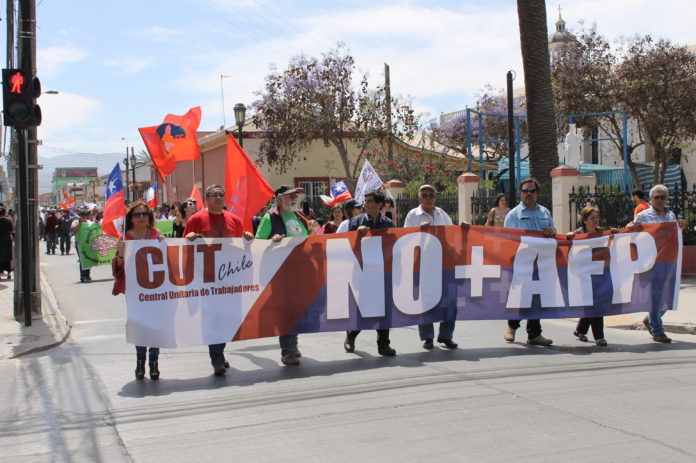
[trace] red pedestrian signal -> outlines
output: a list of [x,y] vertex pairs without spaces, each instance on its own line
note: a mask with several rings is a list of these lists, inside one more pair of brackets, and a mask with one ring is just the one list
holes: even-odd
[[41,89],[39,79],[31,75],[29,71],[22,69],[3,69],[2,72],[4,125],[20,128],[37,126],[40,125],[42,117],[40,107],[35,103],[35,99],[39,97],[41,93]]

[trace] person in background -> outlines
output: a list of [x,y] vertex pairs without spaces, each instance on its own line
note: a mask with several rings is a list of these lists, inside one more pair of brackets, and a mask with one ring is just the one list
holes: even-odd
[[39,214],[37,222],[39,233],[39,240],[44,240],[45,238],[45,222],[43,217],[44,213],[44,209],[42,207]]
[[[274,242],[278,242],[287,237],[305,236],[317,234],[318,225],[315,220],[310,220],[298,211],[297,203],[298,191],[290,185],[283,185],[274,191],[276,202],[276,208],[265,214],[258,227],[255,238],[262,239],[270,239]],[[301,353],[298,348],[298,334],[279,335],[279,342],[281,349],[281,362],[285,365],[296,365],[300,364]]]
[[383,208],[381,212],[384,216],[390,219],[396,227],[396,220],[395,207],[394,202],[392,198],[387,197]]
[[346,218],[339,226],[335,233],[344,233],[349,231],[349,223],[350,219],[359,215],[362,214],[362,206],[357,200],[353,199],[348,199],[343,205],[344,210],[344,214]]
[[58,220],[54,210],[50,209],[47,216],[46,221],[45,227],[46,241],[46,254],[51,254],[55,255],[56,242],[57,222]]
[[[453,225],[451,218],[440,208],[435,206],[437,194],[437,192],[433,186],[425,184],[420,187],[418,196],[419,206],[409,211],[404,221],[404,227],[415,227],[420,226],[423,231],[427,231],[431,225],[436,226],[444,226]],[[443,344],[450,349],[455,349],[459,346],[452,339],[455,326],[455,319],[440,322],[437,340],[438,343]],[[431,322],[426,324],[420,324],[418,328],[421,341],[424,341],[423,346],[426,349],[433,349],[434,326]],[[456,318],[456,307],[453,315]]]
[[[504,227],[511,228],[542,231],[548,237],[555,236],[555,226],[550,212],[543,206],[537,203],[540,185],[537,180],[531,177],[520,182],[520,203],[505,216]],[[551,346],[553,340],[543,337],[540,319],[528,319],[526,329],[528,338],[527,343],[532,345]],[[520,320],[508,320],[507,327],[503,338],[509,342],[514,342],[516,330],[520,327]]]
[[252,218],[253,232],[255,234],[256,234],[259,224],[263,218],[269,210],[269,206],[268,204],[264,206],[263,206],[259,213]]
[[91,268],[83,268],[81,257],[79,250],[79,246],[76,234],[78,229],[82,224],[89,225],[93,224],[91,214],[88,210],[84,210],[79,212],[79,221],[74,221],[71,229],[71,233],[75,236],[75,248],[77,252],[78,256],[78,261],[80,272],[80,282],[88,282],[92,281],[91,274]]
[[302,202],[302,215],[309,220],[315,220],[316,216],[314,210],[309,207],[309,200],[305,198]]
[[650,204],[645,200],[645,195],[642,189],[637,188],[632,191],[631,196],[633,202],[635,206],[634,213],[634,218],[641,212],[649,208]]
[[[365,194],[364,203],[365,213],[359,215],[350,219],[348,231],[358,231],[359,236],[364,236],[368,230],[375,230],[393,228],[394,226],[393,222],[380,214],[380,209],[384,206],[385,196],[381,191],[377,190]],[[392,356],[396,355],[396,350],[390,347],[389,328],[384,329],[377,329],[377,337],[378,353],[383,356]],[[346,352],[351,353],[355,351],[355,339],[362,330],[353,330],[347,332],[344,342],[344,348]]]
[[175,209],[176,213],[176,217],[174,220],[173,227],[174,237],[179,238],[183,237],[185,228],[189,218],[197,212],[197,200],[189,197],[185,202],[181,203],[178,208]]
[[[244,236],[247,240],[255,237],[249,232],[244,232],[242,223],[238,216],[224,209],[225,205],[225,190],[223,186],[218,184],[208,186],[205,193],[207,206],[195,213],[189,218],[184,231],[184,238],[193,241],[200,237],[217,238],[231,238]],[[213,367],[215,376],[223,376],[230,364],[225,360],[224,351],[226,343],[208,345],[211,363]]]
[[69,210],[63,210],[61,218],[58,219],[57,226],[57,231],[60,244],[61,255],[70,255],[71,243],[71,230],[73,227],[73,223],[75,219],[71,216]]
[[12,256],[13,252],[12,245],[14,231],[14,227],[11,220],[7,216],[6,211],[4,207],[0,207],[0,280],[2,277],[2,273],[7,271],[7,280],[11,279],[12,265]]
[[[675,214],[667,207],[669,195],[669,189],[664,185],[659,184],[652,187],[650,191],[650,207],[638,213],[632,222],[627,225],[628,230],[634,230],[637,224],[676,222],[681,230],[684,226],[684,221],[676,218]],[[670,343],[671,339],[665,333],[662,318],[666,311],[653,310],[643,319],[643,323],[655,342],[666,343]]]
[[346,218],[346,217],[343,211],[343,207],[339,205],[332,207],[331,216],[323,226],[322,231],[323,234],[330,234],[335,233],[340,225]]
[[505,218],[511,209],[507,205],[507,196],[503,193],[499,193],[496,197],[494,202],[494,206],[489,212],[487,217],[486,226],[504,227]]
[[[162,235],[154,225],[154,216],[152,210],[146,202],[134,202],[129,207],[125,219],[125,232],[117,243],[117,251],[112,263],[112,272],[115,277],[112,295],[126,294],[124,258],[125,240],[152,239],[163,239]],[[159,347],[136,346],[136,360],[135,379],[144,379],[145,371],[145,362],[149,353],[149,374],[151,380],[159,380],[160,372],[158,367]]]

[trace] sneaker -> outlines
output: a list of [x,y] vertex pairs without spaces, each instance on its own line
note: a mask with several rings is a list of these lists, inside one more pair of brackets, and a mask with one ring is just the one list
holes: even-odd
[[351,336],[346,336],[345,340],[344,341],[344,348],[347,353],[353,353],[355,349],[355,338],[349,337]]
[[598,339],[595,341],[597,346],[599,346],[604,347],[608,345],[607,341],[604,339]]
[[587,336],[585,334],[581,333],[578,331],[574,331],[574,336],[578,338],[578,340],[582,341],[583,342],[587,342],[588,340]]
[[507,326],[507,327],[504,334],[504,339],[508,342],[513,342],[515,341],[515,337],[516,329],[513,328],[509,326]]
[[652,336],[653,340],[653,341],[661,343],[671,343],[672,340],[664,334],[657,334]]
[[437,340],[438,343],[443,344],[449,349],[454,349],[458,348],[458,344],[451,339],[446,339],[438,337]]
[[550,339],[546,338],[541,335],[538,336],[527,340],[527,343],[531,345],[548,346],[549,346],[554,342]]
[[215,365],[214,366],[214,376],[221,377],[219,376],[224,376],[226,371],[224,362],[222,362]]
[[300,359],[294,354],[286,354],[281,357],[281,362],[285,365],[299,365],[300,363]]
[[433,349],[434,347],[433,339],[426,339],[423,344],[423,348],[426,349]]
[[652,328],[651,328],[648,317],[646,316],[643,320],[642,322],[646,329],[652,337],[653,333]]

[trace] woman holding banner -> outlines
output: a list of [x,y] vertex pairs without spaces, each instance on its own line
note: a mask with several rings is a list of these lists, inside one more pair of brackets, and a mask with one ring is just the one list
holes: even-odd
[[[155,222],[153,211],[146,202],[137,201],[129,206],[125,219],[125,232],[117,244],[117,251],[112,263],[112,272],[115,278],[112,295],[125,294],[126,290],[125,283],[124,254],[125,240],[148,239],[164,239],[159,230],[154,226]],[[136,379],[143,379],[145,374],[145,362],[148,351],[147,346],[136,346],[136,366],[135,375]],[[158,380],[160,375],[158,365],[159,347],[149,347],[149,371],[151,380]]]
[[[604,326],[603,317],[592,317],[590,318],[581,318],[578,322],[576,329],[573,334],[581,341],[585,342],[588,341],[587,334],[591,326],[596,345],[601,346],[607,346],[607,342],[604,338]],[[599,228],[600,212],[597,206],[590,205],[582,209],[579,215],[580,221],[582,225],[572,233],[568,235],[570,239],[576,234],[590,234],[603,231]],[[611,229],[612,233],[619,230]]]

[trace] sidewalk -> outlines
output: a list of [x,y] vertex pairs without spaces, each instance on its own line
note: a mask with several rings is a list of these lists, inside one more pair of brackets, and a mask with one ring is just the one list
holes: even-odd
[[[23,321],[17,322],[13,316],[14,280],[0,280],[0,305],[3,309],[0,319],[0,359],[10,359],[55,347],[65,341],[70,334],[70,325],[59,309],[59,305],[51,288],[42,272],[41,279],[43,317],[33,319],[31,326],[25,327]],[[696,278],[682,278],[678,310],[667,312],[664,317],[665,332],[696,335]],[[642,323],[645,313],[633,313],[622,315],[605,317],[605,326],[613,328],[632,330],[645,330]]]
[[58,303],[50,286],[41,272],[42,310],[42,318],[35,314],[31,326],[24,326],[24,319],[18,321],[13,317],[14,297],[14,275],[12,280],[0,279],[0,306],[3,310],[0,314],[0,359],[11,359],[24,355],[52,348],[64,342],[70,334],[70,325],[60,311]]

